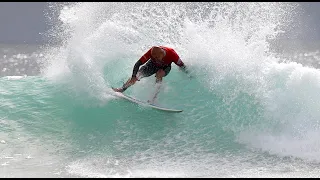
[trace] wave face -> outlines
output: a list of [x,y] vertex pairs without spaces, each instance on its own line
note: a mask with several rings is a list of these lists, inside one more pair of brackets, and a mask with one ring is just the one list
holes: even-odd
[[[25,77],[21,78],[3,77],[0,81],[1,105],[0,118],[5,126],[0,128],[11,136],[3,138],[8,146],[11,137],[25,136],[19,141],[12,141],[8,155],[21,150],[17,144],[28,144],[33,141],[34,151],[23,150],[36,157],[31,161],[39,166],[39,158],[48,158],[52,165],[48,167],[50,176],[75,177],[272,177],[320,176],[315,166],[319,161],[319,137],[320,73],[318,69],[293,62],[288,62],[282,57],[276,56],[270,49],[271,43],[292,28],[300,12],[298,4],[292,3],[133,3],[126,2],[106,3],[84,2],[66,5],[50,5],[51,9],[58,17],[55,28],[45,34],[55,42],[62,42],[59,46],[48,45],[42,48],[41,76]],[[133,65],[152,45],[162,45],[174,48],[191,71],[193,78],[189,79],[173,63],[171,72],[164,80],[157,102],[165,107],[183,109],[182,113],[174,114],[162,112],[128,102],[112,95],[111,86],[119,86],[131,76]],[[154,90],[155,76],[143,79],[125,92],[130,95],[142,100],[150,98]]]

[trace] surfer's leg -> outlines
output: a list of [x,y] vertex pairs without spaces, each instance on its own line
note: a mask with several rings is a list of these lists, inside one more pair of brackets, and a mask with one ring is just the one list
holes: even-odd
[[131,78],[129,78],[126,83],[122,86],[122,92],[123,92],[128,88],[134,84],[130,83]]
[[162,81],[162,79],[165,75],[165,71],[163,69],[159,69],[156,74],[156,83],[161,83]]
[[159,69],[156,74],[156,83],[161,82],[162,82],[162,78],[168,75],[171,69],[171,66],[170,65],[162,69]]
[[[141,67],[138,72],[137,76],[138,80],[139,78],[148,77],[156,73],[158,69],[152,62],[153,61],[149,61],[148,63],[147,61],[147,64]],[[138,79],[138,75],[139,73],[139,77]]]
[[126,83],[124,83],[122,87],[118,88],[112,88],[114,91],[119,92],[123,92],[129,87],[134,84],[129,83],[131,79],[132,78],[129,78]]
[[[134,84],[130,83],[131,78],[130,77],[124,85],[123,83],[123,86],[118,90],[121,92],[123,92],[128,88],[133,85],[135,84],[133,83]],[[138,71],[136,76],[138,81],[144,77],[146,77],[144,73],[142,73],[144,72],[140,70]]]
[[154,104],[154,103],[156,99],[158,94],[159,94],[161,86],[161,82],[157,82],[159,83],[156,83],[155,88],[155,93],[150,101],[149,99],[148,101],[149,103]]
[[[150,75],[155,74],[157,70],[151,61],[150,61],[145,64],[147,65],[142,66],[139,70],[136,77],[137,77],[138,80],[143,79],[141,78],[152,76]],[[114,90],[119,92],[123,92],[128,88],[134,84],[130,83],[131,78],[129,78],[126,83],[124,83],[122,87],[117,89],[114,89]]]
[[154,104],[154,102],[156,99],[158,94],[159,94],[162,82],[162,78],[166,76],[170,71],[171,70],[171,66],[169,66],[163,69],[159,69],[156,74],[156,82],[155,86],[156,90],[154,95],[151,101],[149,101],[149,103]]
[[155,99],[156,99],[158,94],[159,94],[162,82],[162,78],[168,75],[171,69],[171,66],[170,65],[162,69],[159,69],[156,74],[156,81],[155,88],[156,86],[156,91],[151,101],[147,101],[150,103],[154,104]]

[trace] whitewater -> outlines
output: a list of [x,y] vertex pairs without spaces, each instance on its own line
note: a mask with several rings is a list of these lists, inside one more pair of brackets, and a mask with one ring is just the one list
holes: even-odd
[[[320,70],[316,67],[297,62],[272,49],[275,42],[288,31],[295,27],[302,12],[297,3],[276,2],[272,3],[248,2],[177,3],[171,2],[162,3],[140,2],[84,2],[67,4],[59,3],[48,3],[47,21],[55,26],[44,35],[51,41],[41,47],[37,53],[32,53],[27,56],[16,51],[9,56],[7,51],[3,51],[0,57],[3,64],[18,61],[24,68],[33,68],[26,65],[29,58],[37,63],[37,73],[33,71],[31,76],[13,70],[10,75],[4,73],[11,71],[11,66],[1,67],[0,92],[0,177],[205,177],[319,177],[320,119]],[[193,77],[189,79],[174,63],[169,75],[165,77],[156,102],[168,108],[183,109],[183,113],[168,113],[137,105],[113,95],[111,87],[119,87],[130,77],[135,63],[149,48],[156,45],[161,45],[174,48],[191,72]],[[148,100],[155,89],[155,76],[140,80],[124,93],[142,100]],[[312,55],[313,61],[320,60],[319,49]]]

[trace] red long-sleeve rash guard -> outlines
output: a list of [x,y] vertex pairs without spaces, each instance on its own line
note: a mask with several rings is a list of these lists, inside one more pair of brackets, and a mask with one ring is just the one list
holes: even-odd
[[183,66],[184,64],[181,60],[177,53],[172,48],[161,46],[158,47],[163,48],[161,49],[165,50],[166,53],[162,61],[156,61],[152,59],[151,52],[152,48],[151,48],[139,59],[143,65],[145,63],[150,59],[151,59],[155,65],[161,67],[169,65],[173,62],[178,66]]
[[161,61],[157,61],[152,58],[151,53],[152,48],[151,48],[139,59],[135,65],[133,70],[132,77],[135,77],[141,65],[146,63],[149,59],[150,60],[157,66],[160,67],[164,67],[170,65],[173,61],[177,66],[182,67],[184,66],[184,64],[181,60],[177,53],[172,48],[161,46],[158,47],[163,48],[161,49],[165,50],[165,55]]

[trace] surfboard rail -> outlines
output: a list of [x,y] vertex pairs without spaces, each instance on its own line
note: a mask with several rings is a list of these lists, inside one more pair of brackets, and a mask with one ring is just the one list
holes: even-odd
[[183,110],[175,109],[166,108],[162,107],[146,102],[140,100],[130,96],[122,93],[120,92],[115,92],[115,95],[119,97],[123,98],[127,100],[137,104],[146,106],[159,110],[168,112],[172,112],[176,113],[183,112]]

